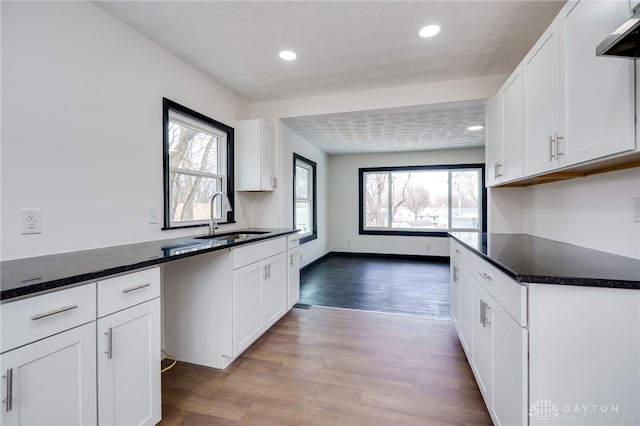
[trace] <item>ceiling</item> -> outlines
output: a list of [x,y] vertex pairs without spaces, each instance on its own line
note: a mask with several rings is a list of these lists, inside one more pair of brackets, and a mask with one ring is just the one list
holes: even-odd
[[[269,101],[469,78],[511,72],[564,4],[564,0],[463,1],[149,1],[94,1],[96,5],[250,102]],[[285,119],[286,125],[328,153],[408,151],[484,145],[484,132],[471,134],[465,130],[470,125],[485,121],[478,103],[463,103],[398,109]],[[443,28],[439,35],[426,40],[418,36],[419,28],[435,22]],[[278,51],[294,50],[299,56],[295,61],[285,62],[278,57]],[[378,119],[385,123],[384,131],[379,131]]]

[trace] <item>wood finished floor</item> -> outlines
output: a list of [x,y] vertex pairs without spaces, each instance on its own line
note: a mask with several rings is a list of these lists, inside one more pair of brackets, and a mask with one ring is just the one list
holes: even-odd
[[442,319],[450,319],[449,304],[449,264],[424,260],[359,256],[340,256],[332,255],[301,276],[300,302],[314,305],[383,312],[402,313]]
[[492,424],[455,332],[452,322],[411,316],[317,307],[308,310],[294,309],[286,315],[230,366],[222,371],[180,362],[162,376],[163,408],[163,425],[245,424],[302,425],[475,425]]

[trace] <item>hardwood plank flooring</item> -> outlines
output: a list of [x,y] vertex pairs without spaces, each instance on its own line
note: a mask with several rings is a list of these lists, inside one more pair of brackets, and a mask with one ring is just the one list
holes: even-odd
[[411,316],[319,307],[307,310],[293,309],[224,371],[180,362],[162,376],[163,406],[163,425],[245,424],[310,425],[475,425],[492,424],[451,322]]
[[434,318],[450,319],[449,304],[449,263],[424,260],[359,256],[340,256],[332,255],[301,276],[300,303],[324,306],[373,311],[410,314]]

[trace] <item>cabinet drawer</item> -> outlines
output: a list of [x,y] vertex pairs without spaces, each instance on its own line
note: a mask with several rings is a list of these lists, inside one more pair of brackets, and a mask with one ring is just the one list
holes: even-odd
[[298,233],[294,233],[296,234],[292,234],[288,235],[287,240],[287,249],[290,249],[298,247],[300,243],[300,237]]
[[469,250],[467,249],[461,244],[454,240],[450,238],[450,263],[457,266],[460,270],[467,271],[469,270]]
[[0,342],[0,352],[4,352],[95,320],[96,316],[96,283],[91,283],[30,298],[3,304],[0,307],[2,338]]
[[248,265],[283,252],[286,250],[286,238],[282,237],[235,248],[232,250],[232,268],[235,269]]
[[160,296],[160,269],[157,267],[150,269],[144,270],[121,276],[104,280],[98,282],[97,286],[98,298],[98,318],[144,302]]
[[526,307],[527,287],[518,283],[479,256],[474,255],[470,257],[470,273],[472,277],[486,289],[507,312],[517,321],[520,326],[527,327],[527,312]]

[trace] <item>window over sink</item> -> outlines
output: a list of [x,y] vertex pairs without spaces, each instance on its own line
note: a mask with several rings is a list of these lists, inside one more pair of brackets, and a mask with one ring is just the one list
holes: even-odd
[[[226,193],[233,207],[233,155],[234,129],[226,125],[163,97],[163,131],[164,225],[165,229],[208,225],[210,217],[210,199],[215,192],[221,191]],[[216,198],[219,205],[213,207],[219,223],[234,222],[234,211],[224,213],[221,196]]]

